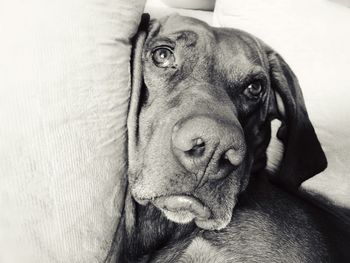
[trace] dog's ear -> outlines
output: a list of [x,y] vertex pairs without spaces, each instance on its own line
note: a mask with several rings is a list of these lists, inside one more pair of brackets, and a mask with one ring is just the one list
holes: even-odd
[[277,118],[281,120],[282,124],[278,130],[277,137],[284,143],[284,153],[278,174],[272,176],[272,180],[279,184],[281,184],[291,190],[295,190],[302,182],[322,171],[327,167],[327,161],[313,127],[309,119],[301,90],[298,81],[296,77],[288,65],[279,54],[266,46],[266,52],[270,67],[270,77],[273,101],[277,110]]
[[140,99],[143,82],[142,55],[144,46],[148,33],[150,18],[149,14],[143,14],[141,20],[138,31],[133,40],[133,47],[131,59],[131,90],[129,107],[127,123],[128,135],[128,157],[129,163],[135,161],[134,150],[136,150],[138,134],[138,127],[137,127],[140,104]]
[[[143,49],[147,36],[150,18],[148,14],[143,14],[141,20],[137,33],[134,37],[132,41],[131,68],[131,91],[130,98],[128,115],[127,119],[128,141],[128,162],[129,170],[133,163],[133,162],[137,162],[136,157],[136,151],[138,134],[138,128],[137,124],[138,122],[139,104],[142,86],[143,82],[142,63],[142,53]],[[131,231],[135,222],[135,210],[134,204],[130,195],[130,191],[128,188],[126,195],[124,211],[124,224],[128,235]]]

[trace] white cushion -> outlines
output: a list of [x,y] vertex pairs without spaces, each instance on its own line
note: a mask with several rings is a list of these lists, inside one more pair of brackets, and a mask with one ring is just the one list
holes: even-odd
[[0,3],[0,263],[16,262],[43,263],[54,262],[103,262],[109,249],[120,215],[124,199],[126,163],[125,158],[126,119],[129,96],[129,63],[131,47],[129,40],[136,32],[144,4],[142,0],[74,0],[33,1],[5,0]]
[[[170,4],[170,1],[157,0],[147,0],[145,8],[145,12],[150,14],[151,18],[158,19],[164,16],[176,13],[186,16],[190,16],[201,20],[211,25],[213,21],[213,12],[211,11],[196,10],[190,9],[176,8],[168,6],[165,2],[169,2]],[[192,2],[187,4],[190,5],[188,6],[195,4]]]

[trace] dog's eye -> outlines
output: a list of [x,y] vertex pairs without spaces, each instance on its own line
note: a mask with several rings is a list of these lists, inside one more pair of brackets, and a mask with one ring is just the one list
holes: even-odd
[[257,81],[258,82],[254,82],[248,85],[244,92],[246,96],[247,96],[252,99],[256,99],[259,98],[263,90],[262,84],[261,83]]
[[175,62],[175,57],[171,48],[166,46],[163,46],[155,48],[152,54],[152,58],[154,63],[157,67],[167,68],[168,67],[173,67]]

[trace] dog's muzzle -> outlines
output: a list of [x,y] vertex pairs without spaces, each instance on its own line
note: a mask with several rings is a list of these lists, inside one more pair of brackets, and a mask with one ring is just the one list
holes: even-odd
[[[153,101],[151,107],[145,109],[141,114],[140,121],[144,116],[148,118],[148,122],[140,123],[140,137],[149,139],[142,141],[142,151],[140,155],[142,162],[141,169],[132,173],[131,187],[132,195],[138,203],[143,204],[150,202],[162,211],[167,218],[178,223],[188,223],[193,221],[200,227],[207,229],[219,229],[223,227],[229,222],[237,193],[242,189],[241,184],[246,157],[246,145],[243,130],[237,118],[235,109],[230,99],[223,96],[216,96],[210,92],[213,86],[205,85],[195,85],[180,94],[181,103],[174,107],[170,107],[158,115],[147,115],[155,111],[158,101]],[[176,105],[170,102],[172,98],[168,98],[166,105]]]
[[172,129],[170,149],[169,154],[173,155],[173,159],[183,168],[188,176],[196,175],[196,184],[192,193],[167,195],[154,198],[151,203],[161,210],[168,219],[178,223],[188,223],[193,220],[199,226],[203,225],[202,223],[214,218],[211,209],[206,205],[205,200],[198,199],[195,192],[207,183],[222,179],[229,175],[240,166],[244,159],[246,150],[243,135],[240,129],[233,121],[225,120],[216,116],[210,116],[200,115],[198,116],[191,116],[176,122]]
[[213,118],[208,116],[194,116],[177,122],[173,128],[172,139],[172,152],[175,156],[180,164],[190,173],[197,174],[197,178],[200,186],[210,180],[220,179],[228,175],[230,172],[241,164],[245,155],[245,146],[242,132],[232,122]]

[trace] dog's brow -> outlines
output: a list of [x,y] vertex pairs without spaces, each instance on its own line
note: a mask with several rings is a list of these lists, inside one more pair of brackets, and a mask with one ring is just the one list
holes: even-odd
[[249,73],[251,75],[252,75],[263,78],[264,77],[266,77],[266,74],[264,70],[261,66],[255,66],[253,67],[252,67]]
[[158,36],[160,37],[157,37],[153,39],[149,42],[148,46],[152,48],[159,45],[168,45],[173,48],[175,47],[175,43],[170,38],[162,36]]
[[266,81],[267,79],[266,73],[264,71],[261,67],[253,67],[248,73],[245,77],[243,81],[244,84],[249,83],[255,81]]
[[187,46],[193,45],[197,42],[198,36],[195,32],[191,31],[182,31],[184,30],[176,32],[172,35],[176,36],[176,40],[178,41],[181,40],[185,41]]
[[226,77],[227,80],[230,80],[232,86],[242,86],[247,85],[252,82],[255,81],[261,81],[266,82],[267,80],[267,76],[263,69],[261,67],[255,66],[257,67],[252,67],[252,68],[245,72],[238,70],[229,76]]

